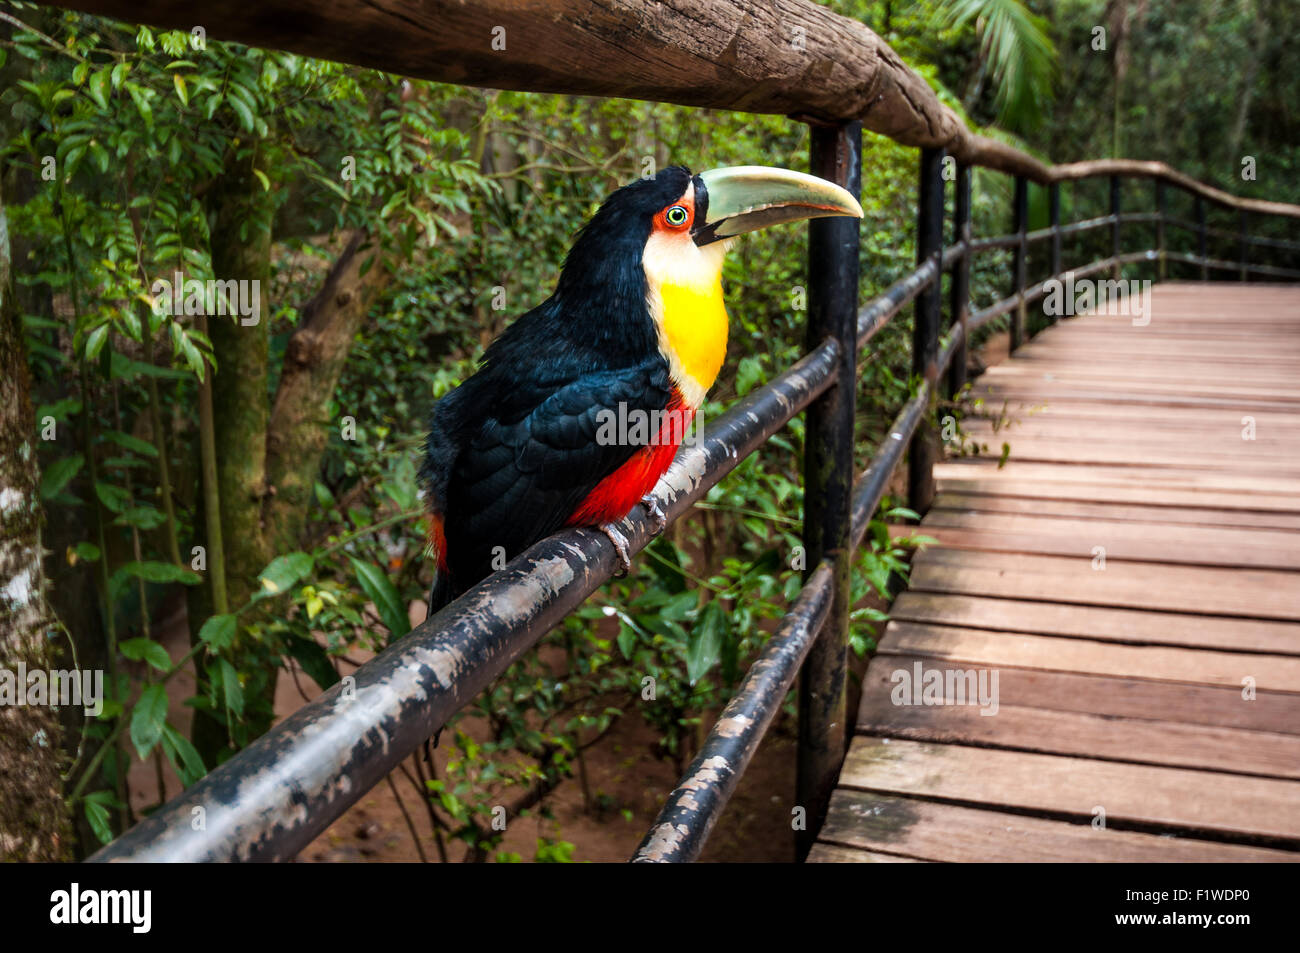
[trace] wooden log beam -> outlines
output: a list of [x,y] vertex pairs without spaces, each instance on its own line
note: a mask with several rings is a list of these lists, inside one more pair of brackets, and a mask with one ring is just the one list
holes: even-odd
[[912,147],[942,148],[962,162],[1045,180],[1048,168],[1036,159],[1005,144],[976,135],[884,41],[866,26],[805,0],[772,0],[758,5],[746,0],[552,0],[543,4],[511,0],[209,0],[198,7],[190,0],[52,0],[52,5],[172,29],[203,27],[208,37],[361,65],[407,76],[464,85],[537,92],[619,97],[760,113],[783,114],[816,123],[861,120],[866,128]]
[[782,114],[817,124],[860,120],[867,129],[916,148],[941,148],[961,164],[994,169],[1043,184],[1105,175],[1154,176],[1225,207],[1300,218],[1300,206],[1238,197],[1197,181],[1160,162],[1114,159],[1050,166],[1012,146],[974,133],[869,27],[805,0],[564,0],[256,0],[208,0],[200,6],[189,0],[48,0],[50,5],[173,29],[203,27],[209,37],[370,67],[407,76],[463,85],[536,92],[618,97],[760,113]]
[[1300,205],[1238,197],[1194,179],[1163,162],[1126,159],[1100,159],[1051,166],[1048,170],[1048,181],[1059,182],[1106,176],[1145,177],[1170,183],[1222,206],[1240,210],[1300,218]]

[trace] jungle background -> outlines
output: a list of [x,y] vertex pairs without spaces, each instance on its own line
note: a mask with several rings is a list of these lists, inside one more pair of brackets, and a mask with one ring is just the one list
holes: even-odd
[[[572,235],[612,189],[664,164],[807,166],[807,127],[786,119],[626,101],[523,94],[450,86],[8,1],[0,16],[0,480],[33,492],[4,509],[5,539],[40,538],[33,608],[1,601],[0,666],[103,669],[110,699],[96,719],[71,709],[6,710],[0,764],[44,752],[31,776],[7,778],[0,799],[0,855],[13,860],[84,857],[421,621],[430,577],[415,472],[431,404],[472,372],[485,346],[507,323],[548,295]],[[795,420],[556,631],[301,856],[305,860],[554,861],[627,857],[800,583],[790,555],[799,544],[801,420]],[[1300,202],[1300,73],[1294,53],[1300,8],[1284,0],[835,0],[826,6],[871,25],[973,125],[1056,162],[1113,155],[1158,160],[1235,194]],[[703,414],[705,420],[798,358],[804,345],[805,231],[786,227],[749,236],[731,252],[724,277],[733,324],[727,364]],[[863,156],[862,294],[867,301],[915,264],[916,152],[868,133]],[[789,702],[706,855],[718,859],[789,859],[794,723]],[[859,450],[864,463],[911,392],[909,309],[874,339],[859,378]],[[914,539],[891,539],[886,525],[911,515],[887,499],[855,573],[854,653],[867,654]],[[151,293],[155,279],[259,280],[258,320],[168,312]],[[976,170],[973,233],[994,235],[1009,229],[1010,180]],[[976,307],[1003,296],[1008,262],[997,252],[980,258],[971,278]],[[1065,191],[1064,220],[1105,213],[1104,182]],[[1044,194],[1032,190],[1030,228],[1047,223]],[[1083,241],[1067,244],[1067,258],[1092,260]],[[1242,180],[1242,156],[1256,158],[1257,178]],[[491,826],[495,806],[506,806],[508,831]],[[641,697],[644,676],[656,678],[656,698]]]

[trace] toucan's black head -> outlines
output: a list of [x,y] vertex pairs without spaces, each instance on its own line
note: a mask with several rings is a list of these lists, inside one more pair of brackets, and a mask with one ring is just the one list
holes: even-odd
[[611,194],[579,233],[566,258],[555,295],[564,306],[595,304],[608,318],[632,310],[642,310],[645,299],[645,277],[641,266],[645,246],[656,226],[672,222],[675,228],[690,228],[707,211],[708,197],[703,181],[684,166],[671,166],[650,177],[636,180]]
[[656,273],[680,272],[690,284],[700,284],[700,274],[719,278],[726,239],[771,224],[823,216],[845,215],[861,217],[861,208],[852,196],[837,185],[804,173],[765,167],[728,167],[694,174],[685,166],[672,166],[620,188],[608,197],[579,233],[566,258],[554,295],[542,309],[553,318],[561,318],[554,333],[577,344],[600,349],[613,360],[646,354],[660,346],[647,304],[648,277],[652,257]]

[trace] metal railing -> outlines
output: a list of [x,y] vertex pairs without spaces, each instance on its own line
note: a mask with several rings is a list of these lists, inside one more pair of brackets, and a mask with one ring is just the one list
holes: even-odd
[[[864,307],[858,307],[859,227],[853,219],[820,219],[809,222],[809,312],[806,357],[712,421],[702,441],[682,449],[654,493],[668,519],[675,520],[797,414],[806,411],[804,543],[809,565],[800,594],[744,678],[632,859],[639,861],[695,860],[798,675],[800,680],[797,802],[808,818],[798,851],[806,853],[825,811],[847,743],[848,624],[851,563],[892,476],[908,452],[908,505],[924,513],[934,496],[933,467],[941,452],[934,411],[941,389],[954,396],[966,383],[967,348],[973,331],[1008,313],[1013,349],[1026,339],[1028,306],[1044,296],[1048,281],[1062,278],[1063,240],[1110,227],[1110,254],[1073,270],[1075,278],[1120,271],[1127,263],[1154,262],[1162,279],[1172,264],[1189,265],[1205,278],[1212,269],[1300,280],[1300,270],[1252,262],[1253,248],[1300,252],[1300,241],[1249,236],[1247,215],[1300,215],[1300,208],[1236,200],[1155,163],[1094,163],[1057,167],[1048,175],[1050,226],[1030,231],[1027,176],[1015,176],[1012,233],[981,239],[971,238],[972,167],[959,163],[954,180],[953,242],[944,247],[945,151],[921,148],[916,268]],[[294,856],[614,574],[617,558],[604,534],[573,528],[538,543],[96,854],[92,860],[283,860]],[[917,391],[901,410],[867,470],[853,480],[856,355],[889,321],[915,303],[912,352]],[[810,169],[857,194],[860,190],[861,123],[813,124]],[[970,310],[971,265],[977,254],[1011,249],[1010,293],[980,310]],[[1110,213],[1062,226],[1060,184],[1100,177],[1110,179]],[[1156,211],[1121,213],[1121,175],[1154,180]],[[622,527],[635,553],[653,540],[654,523],[638,508]],[[1122,253],[1123,225],[1155,225],[1156,244],[1145,251]],[[1209,202],[1241,209],[1238,232],[1207,228],[1205,206]],[[1164,190],[1170,184],[1193,195],[1195,222],[1167,215]],[[1049,241],[1049,278],[1029,283],[1030,249]],[[1197,242],[1195,253],[1168,249],[1168,228],[1190,229]],[[1209,257],[1208,239],[1235,241],[1238,260]],[[949,328],[942,333],[942,280],[950,273]]]

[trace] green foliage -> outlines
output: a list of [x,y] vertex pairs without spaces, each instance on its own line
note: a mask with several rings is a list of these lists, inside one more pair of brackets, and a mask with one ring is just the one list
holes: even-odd
[[[125,737],[136,758],[164,758],[187,785],[214,766],[169,718],[166,687],[180,669],[194,670],[198,686],[185,705],[224,724],[229,741],[210,761],[228,758],[268,722],[277,673],[287,667],[329,688],[353,649],[377,651],[409,631],[408,607],[427,592],[429,578],[415,469],[430,405],[469,374],[494,334],[549,294],[574,233],[611,189],[665,165],[805,165],[807,128],[784,117],[696,110],[643,102],[515,94],[405,81],[369,70],[211,41],[197,49],[188,33],[130,27],[79,13],[32,13],[30,30],[14,29],[11,45],[25,72],[0,98],[16,125],[1,127],[0,153],[25,186],[9,217],[26,251],[18,277],[42,420],[46,415],[76,436],[42,447],[43,500],[76,511],[85,535],[68,548],[99,577],[107,632],[90,634],[121,666],[90,737],[111,743],[74,778],[72,796],[101,840],[122,822]],[[658,731],[658,753],[681,769],[800,589],[803,423],[800,417],[744,462],[638,560],[630,577],[611,582],[468,705],[446,731],[451,751],[443,776],[419,779],[441,832],[479,859],[521,860],[501,845],[500,808],[548,819],[543,793],[583,770],[584,753],[624,718],[640,718]],[[340,231],[366,228],[394,277],[357,336],[325,416],[355,418],[351,439],[331,428],[300,536],[249,570],[252,597],[217,612],[208,593],[211,575],[173,558],[204,538],[197,414],[199,384],[213,369],[211,338],[155,289],[157,278],[214,278],[211,198],[236,168],[247,168],[260,194],[244,237],[265,224],[275,244],[267,313],[273,390],[292,333],[334,257]],[[1050,45],[1043,23],[1021,3],[873,3],[844,0],[830,5],[880,29],[959,113],[1025,127],[1046,99]],[[804,353],[807,245],[800,228],[776,228],[747,237],[730,253],[724,276],[733,328],[728,360],[701,417],[704,424]],[[915,265],[916,151],[873,135],[864,144],[863,300],[885,289]],[[860,363],[858,461],[865,466],[912,389],[909,308],[876,337]],[[915,515],[885,507],[855,563],[851,645],[866,654],[919,537],[891,537],[886,525]],[[148,626],[163,593],[191,586],[192,648],[173,661]],[[973,212],[977,235],[1005,230],[1009,195],[1002,177],[977,176]],[[1005,257],[986,254],[971,275],[976,306],[1005,293]],[[532,859],[568,863],[575,846],[543,833]]]
[[981,70],[987,70],[995,88],[994,103],[999,122],[1007,128],[1018,131],[1028,131],[1039,125],[1052,99],[1052,89],[1057,67],[1057,52],[1049,34],[1049,25],[1045,18],[1034,14],[1022,0],[943,0],[936,12],[936,21],[956,30],[972,24],[979,35]]

